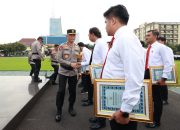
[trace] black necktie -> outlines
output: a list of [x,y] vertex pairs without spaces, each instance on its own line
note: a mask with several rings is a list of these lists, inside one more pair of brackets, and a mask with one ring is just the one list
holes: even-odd
[[89,65],[91,65],[93,53],[95,46],[95,44],[92,50],[91,57],[90,58]]

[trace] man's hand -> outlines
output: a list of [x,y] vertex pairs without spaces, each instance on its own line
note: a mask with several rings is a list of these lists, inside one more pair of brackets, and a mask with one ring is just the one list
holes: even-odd
[[112,115],[111,120],[114,119],[115,119],[116,122],[121,124],[125,124],[124,125],[129,123],[129,117],[125,118],[123,117],[123,113],[121,111],[117,111]]
[[71,68],[72,66],[75,70],[77,67],[77,63],[71,63]]
[[161,86],[162,86],[166,85],[165,80],[164,81],[161,77],[160,81],[159,79],[156,84],[157,84]]

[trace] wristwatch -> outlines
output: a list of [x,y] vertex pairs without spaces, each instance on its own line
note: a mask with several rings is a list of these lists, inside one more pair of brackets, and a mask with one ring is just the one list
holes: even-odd
[[160,78],[164,81],[166,81],[168,79],[166,78]]
[[120,111],[121,112],[123,117],[126,118],[130,117],[129,116],[129,113]]

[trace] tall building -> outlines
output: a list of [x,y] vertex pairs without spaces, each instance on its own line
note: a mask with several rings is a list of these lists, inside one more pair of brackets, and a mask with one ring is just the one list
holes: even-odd
[[61,22],[61,18],[50,18],[50,33],[49,31],[50,34],[48,35],[56,35],[57,36],[62,35],[62,29]]
[[145,41],[145,36],[147,32],[147,31],[151,30],[155,30],[155,29],[159,31],[160,35],[161,36],[165,37],[167,39],[167,43],[170,44],[180,44],[180,22],[153,22],[151,23],[145,23],[139,26],[139,28],[136,28],[134,31],[137,36],[138,36],[140,40]]

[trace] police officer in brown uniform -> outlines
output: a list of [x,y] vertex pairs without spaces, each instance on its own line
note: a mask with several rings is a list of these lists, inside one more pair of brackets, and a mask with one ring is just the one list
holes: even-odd
[[43,39],[42,37],[38,37],[36,41],[35,41],[31,44],[32,54],[32,59],[35,64],[34,75],[34,82],[41,82],[43,81],[39,78],[39,74],[41,66],[41,61],[45,59],[44,58],[42,52],[42,45]]
[[67,81],[68,81],[69,99],[69,107],[68,111],[71,116],[76,116],[76,113],[73,107],[76,99],[76,90],[77,78],[77,74],[80,73],[80,48],[74,42],[76,34],[76,30],[74,29],[71,29],[67,30],[67,43],[64,44],[59,47],[58,60],[60,64],[58,74],[59,72],[59,89],[57,93],[56,99],[57,113],[55,118],[56,122],[57,122],[61,121],[62,113],[62,109],[64,101],[65,91]]

